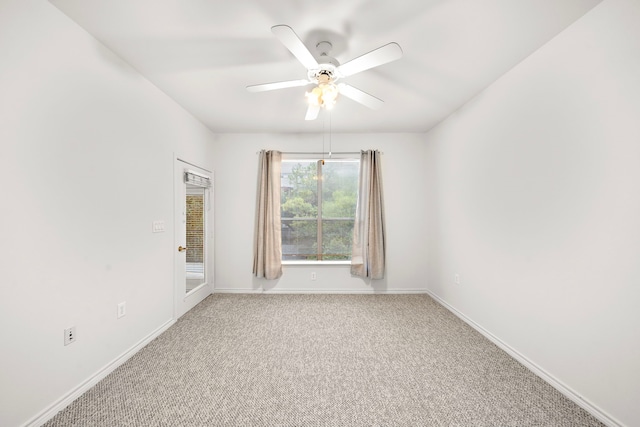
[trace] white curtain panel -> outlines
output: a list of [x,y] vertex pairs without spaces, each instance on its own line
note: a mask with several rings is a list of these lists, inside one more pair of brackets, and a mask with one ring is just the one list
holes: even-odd
[[383,279],[385,272],[385,228],[382,177],[380,164],[381,154],[378,150],[361,151],[358,197],[354,228],[351,267],[351,274],[357,276],[373,279]]
[[281,172],[281,153],[277,151],[268,151],[262,150],[259,155],[259,167],[256,204],[256,211],[254,235],[254,249],[253,274],[257,277],[271,280],[279,278],[282,274],[281,225],[280,200]]

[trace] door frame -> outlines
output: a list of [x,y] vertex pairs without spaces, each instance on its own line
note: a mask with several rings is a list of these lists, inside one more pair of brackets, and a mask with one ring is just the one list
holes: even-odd
[[[214,286],[213,251],[214,247],[213,236],[214,225],[213,221],[214,217],[214,175],[212,171],[176,156],[174,162],[174,242],[173,250],[174,254],[174,321],[178,319],[213,292]],[[180,222],[182,219],[186,189],[184,182],[185,169],[209,177],[212,185],[205,198],[206,204],[211,207],[205,210],[205,228],[206,232],[205,239],[205,284],[186,294],[185,289],[185,260],[185,254],[178,252],[177,248],[182,245],[186,246]]]

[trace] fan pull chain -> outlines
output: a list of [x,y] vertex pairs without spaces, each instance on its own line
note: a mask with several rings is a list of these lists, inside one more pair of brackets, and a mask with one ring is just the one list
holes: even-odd
[[329,113],[329,157],[331,160],[332,154],[331,144],[332,140],[332,123],[331,118],[332,116],[330,111]]
[[323,123],[322,142],[322,159],[321,163],[324,167],[325,161],[325,128],[326,120],[324,116],[323,117]]

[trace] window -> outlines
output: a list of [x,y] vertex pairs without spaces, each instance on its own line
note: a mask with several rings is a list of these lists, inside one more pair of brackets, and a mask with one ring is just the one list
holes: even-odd
[[313,260],[318,261],[341,260],[351,260],[352,236],[356,209],[359,167],[359,160],[282,160],[281,189],[282,253],[282,260]]

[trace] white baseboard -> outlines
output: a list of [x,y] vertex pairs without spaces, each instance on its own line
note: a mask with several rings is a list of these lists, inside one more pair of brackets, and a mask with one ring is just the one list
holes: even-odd
[[506,352],[511,356],[561,393],[606,425],[610,427],[624,427],[624,425],[591,402],[583,397],[571,388],[520,353],[516,350],[449,304],[431,291],[427,289],[426,293],[444,307]]
[[65,408],[84,393],[129,359],[141,349],[175,323],[175,320],[171,319],[158,328],[98,371],[85,381],[55,402],[50,406],[24,424],[23,427],[36,427],[42,425],[51,419],[59,412]]
[[401,289],[378,291],[371,289],[362,290],[342,289],[289,289],[272,289],[268,290],[249,288],[216,288],[213,293],[224,293],[247,294],[427,294],[426,290],[405,289]]

